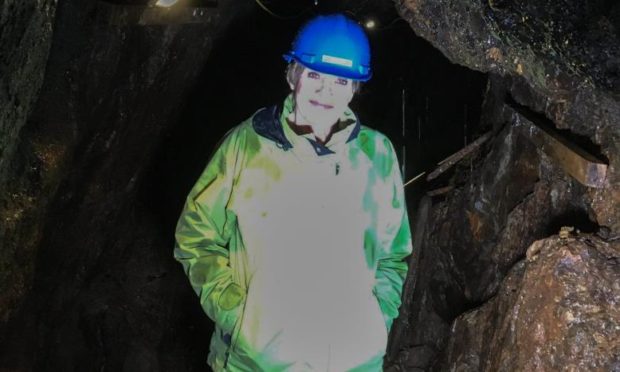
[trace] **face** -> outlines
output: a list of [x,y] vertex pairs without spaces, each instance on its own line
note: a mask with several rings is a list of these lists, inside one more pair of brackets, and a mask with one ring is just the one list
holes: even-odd
[[354,94],[352,81],[353,80],[319,72],[305,67],[296,86],[289,84],[294,92],[296,105],[295,108],[296,123],[302,125],[310,125],[314,127],[330,127],[337,122],[347,108]]

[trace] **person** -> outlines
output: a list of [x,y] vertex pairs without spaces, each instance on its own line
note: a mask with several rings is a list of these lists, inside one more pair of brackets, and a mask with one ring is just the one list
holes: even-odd
[[188,196],[176,230],[175,258],[181,263],[206,313],[215,323],[207,363],[216,371],[381,371],[391,323],[398,313],[402,285],[407,271],[405,259],[411,252],[411,239],[401,174],[393,146],[384,135],[361,124],[348,106],[360,84],[371,77],[369,43],[361,27],[343,14],[317,16],[302,27],[285,58],[289,61],[286,75],[291,92],[281,105],[261,109],[226,135]]

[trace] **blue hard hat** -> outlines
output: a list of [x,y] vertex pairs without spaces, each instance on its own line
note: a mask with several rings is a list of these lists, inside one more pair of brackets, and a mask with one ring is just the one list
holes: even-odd
[[354,21],[340,14],[319,16],[306,23],[299,32],[292,46],[292,50],[283,56],[289,62],[294,60],[308,68],[321,72],[351,79],[365,81],[369,80],[372,74],[370,64],[370,49],[368,40],[361,26]]

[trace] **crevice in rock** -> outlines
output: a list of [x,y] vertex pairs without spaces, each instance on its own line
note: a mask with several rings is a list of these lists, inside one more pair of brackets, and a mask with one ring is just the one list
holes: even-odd
[[555,124],[541,112],[537,112],[527,106],[520,104],[508,93],[505,100],[509,106],[546,132],[554,134],[554,138],[556,138],[572,148],[579,153],[589,157],[593,157],[607,164],[609,163],[609,159],[604,155],[599,144],[594,143],[590,137],[578,134],[573,132],[569,129],[558,129]]
[[594,221],[592,221],[588,213],[584,210],[573,209],[565,212],[560,215],[553,217],[548,223],[544,230],[545,231],[544,236],[548,236],[558,234],[562,227],[571,227],[575,229],[575,234],[582,233],[590,234],[595,233],[599,230],[600,226]]

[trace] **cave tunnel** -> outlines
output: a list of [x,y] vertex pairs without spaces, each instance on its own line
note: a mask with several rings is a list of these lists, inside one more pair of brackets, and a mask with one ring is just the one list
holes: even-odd
[[227,132],[262,108],[281,102],[289,92],[282,55],[288,51],[300,26],[316,15],[342,12],[365,28],[372,50],[373,76],[354,97],[350,105],[361,123],[385,134],[392,141],[402,173],[414,251],[404,262],[410,267],[403,284],[399,315],[391,326],[382,368],[387,371],[478,371],[573,370],[620,371],[620,222],[618,164],[620,116],[620,5],[611,1],[519,2],[466,0],[282,1],[161,0],[5,1],[0,7],[0,353],[0,371],[204,371],[214,324],[206,315],[182,268],[173,256],[175,226],[189,192]]

